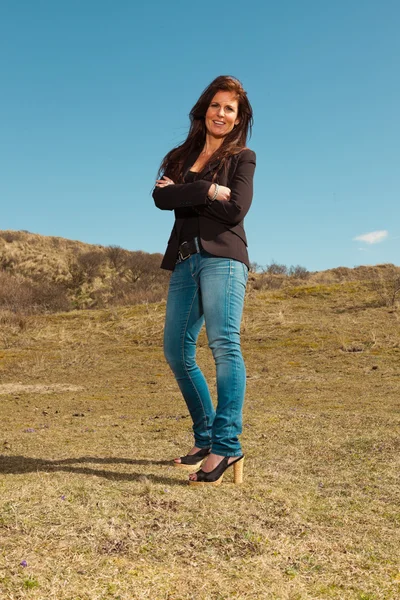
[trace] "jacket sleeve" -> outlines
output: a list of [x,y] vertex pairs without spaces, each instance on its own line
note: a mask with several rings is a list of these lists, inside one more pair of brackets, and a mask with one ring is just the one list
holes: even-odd
[[231,190],[231,196],[229,201],[221,201],[217,200],[207,203],[205,207],[199,207],[198,211],[201,215],[230,226],[235,226],[243,220],[251,205],[253,194],[253,180],[256,164],[256,155],[252,150],[246,149],[240,153],[237,166],[234,174],[232,180],[227,183]]
[[152,194],[156,206],[162,210],[172,210],[180,208],[191,207],[205,205],[209,202],[207,195],[212,182],[204,180],[200,180],[189,183],[169,185],[162,188],[155,187]]

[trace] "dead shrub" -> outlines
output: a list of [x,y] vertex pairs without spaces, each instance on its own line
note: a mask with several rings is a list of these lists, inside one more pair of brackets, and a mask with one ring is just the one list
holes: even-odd
[[311,274],[306,268],[300,265],[293,265],[288,268],[286,265],[273,261],[264,267],[262,267],[256,263],[251,263],[250,273],[256,273],[261,270],[261,274],[256,275],[255,277],[248,280],[254,290],[267,289],[274,290],[279,289],[284,286],[292,286],[296,280],[305,280],[309,278]]
[[263,269],[267,274],[272,275],[287,275],[288,273],[288,269],[286,265],[277,263],[278,262],[273,261]]
[[254,273],[261,272],[263,269],[262,265],[260,265],[256,262],[250,262],[249,274],[250,273]]
[[163,256],[157,253],[150,254],[140,251],[126,253],[123,275],[125,280],[135,284],[140,281],[144,284],[148,286],[157,281],[165,280],[166,278],[165,271],[160,269],[160,263]]
[[20,276],[0,272],[0,306],[14,313],[18,313],[30,314],[39,312],[54,311],[64,311],[70,309],[70,303],[67,297],[67,291],[64,285],[53,282],[41,281],[30,281]]
[[299,265],[293,266],[293,265],[289,267],[288,273],[289,277],[293,277],[292,278],[305,280],[309,278],[310,276],[310,272],[304,267]]
[[68,277],[66,281],[66,285],[68,289],[72,290],[76,290],[80,288],[84,284],[86,280],[86,276],[85,271],[81,264],[74,258],[70,257],[68,260],[67,270],[68,268]]
[[35,283],[32,287],[32,307],[33,312],[52,312],[67,311],[71,309],[71,303],[68,297],[67,289],[64,283],[58,283],[49,281],[45,281],[40,283]]
[[26,280],[21,276],[16,276],[6,272],[0,272],[0,307],[4,307],[6,309],[16,313],[27,310],[28,308],[32,306],[33,292],[33,288],[32,283]]
[[96,250],[92,250],[78,255],[77,260],[77,264],[81,269],[85,277],[88,281],[92,281],[99,273],[101,265],[105,262],[106,258],[105,254],[103,252]]
[[265,272],[256,277],[252,282],[252,288],[256,290],[260,290],[264,289],[271,290],[275,290],[279,289],[284,285],[285,281],[285,276],[272,274]]
[[120,271],[124,264],[126,257],[127,251],[123,249],[117,245],[111,245],[106,248],[106,255],[112,266],[118,272]]
[[157,277],[159,265],[156,265],[152,255],[139,251],[130,253],[126,256],[125,263],[124,275],[127,280],[132,283],[136,283],[146,277],[147,282],[150,283]]

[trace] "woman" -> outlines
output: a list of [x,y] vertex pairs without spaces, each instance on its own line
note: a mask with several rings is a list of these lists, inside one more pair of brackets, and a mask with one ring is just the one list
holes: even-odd
[[[242,481],[244,459],[238,437],[242,430],[242,409],[244,400],[246,374],[240,346],[240,328],[249,264],[243,220],[251,205],[256,154],[245,146],[253,122],[252,109],[241,83],[231,76],[219,76],[204,91],[190,113],[191,126],[186,141],[166,155],[162,162],[153,195],[156,206],[161,210],[175,210],[175,221],[161,267],[172,270],[167,303],[164,342],[165,357],[174,374],[193,420],[194,446],[188,454],[174,460],[175,466],[194,471],[189,477],[189,485],[219,485],[226,469],[233,465],[235,484]],[[215,411],[205,377],[195,361],[197,339],[204,320],[209,344],[216,364],[218,403]]]

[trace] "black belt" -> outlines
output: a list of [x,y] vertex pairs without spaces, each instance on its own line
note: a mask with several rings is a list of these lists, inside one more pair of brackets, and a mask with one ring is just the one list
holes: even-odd
[[178,249],[178,260],[183,261],[190,257],[192,255],[197,253],[201,251],[200,239],[196,236],[193,240],[187,241],[181,243]]

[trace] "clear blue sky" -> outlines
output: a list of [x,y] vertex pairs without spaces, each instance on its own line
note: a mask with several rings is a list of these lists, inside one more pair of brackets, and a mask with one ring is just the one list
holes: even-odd
[[[163,252],[173,221],[173,213],[156,210],[150,195],[159,163],[166,152],[186,138],[189,111],[202,91],[216,75],[231,74],[242,80],[254,109],[256,125],[249,146],[258,153],[253,205],[246,219],[251,260],[264,264],[274,260],[288,265],[301,264],[311,270],[389,262],[400,264],[400,6],[399,0],[268,0],[216,2],[109,0],[0,0],[0,229],[16,229],[151,252]],[[359,241],[353,238],[373,234]]]

